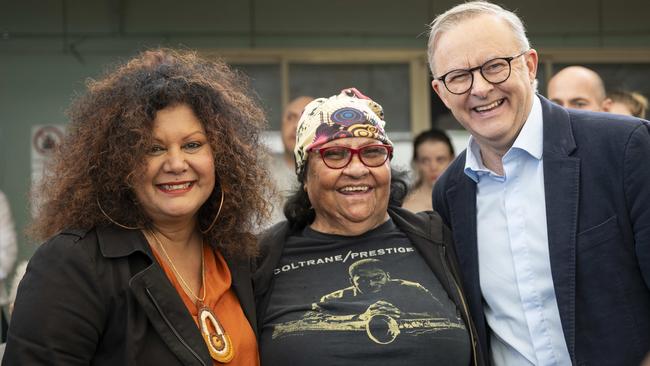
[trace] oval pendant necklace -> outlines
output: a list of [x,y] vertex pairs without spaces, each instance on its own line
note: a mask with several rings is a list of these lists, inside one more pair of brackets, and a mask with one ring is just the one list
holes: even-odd
[[[205,306],[201,306],[198,312],[199,328],[212,358],[221,363],[229,363],[234,357],[234,348],[231,339],[224,329],[211,309]],[[209,320],[215,332],[212,332],[209,327],[207,321]]]
[[174,274],[179,281],[184,291],[187,295],[195,300],[195,304],[198,310],[198,316],[197,314],[199,329],[203,339],[207,347],[211,357],[218,362],[223,363],[229,363],[234,357],[234,347],[230,338],[214,313],[204,302],[206,295],[205,268],[203,249],[201,246],[201,269],[202,281],[201,285],[203,292],[201,297],[196,296],[180,274],[176,269],[165,249],[162,243],[153,230],[148,230],[160,248],[171,267]]

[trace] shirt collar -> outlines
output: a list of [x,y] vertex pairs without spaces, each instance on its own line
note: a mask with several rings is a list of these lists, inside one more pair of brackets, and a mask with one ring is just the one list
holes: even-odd
[[543,145],[543,122],[541,103],[537,95],[534,95],[532,108],[527,120],[523,126],[511,149],[519,149],[525,151],[534,158],[538,160],[542,159]]
[[[529,115],[513,145],[506,155],[513,149],[517,149],[525,151],[538,160],[542,159],[543,145],[543,117],[541,103],[538,96],[534,94],[533,99],[533,104]],[[490,171],[484,165],[481,158],[480,148],[473,136],[470,136],[466,153],[464,172],[467,176],[478,183],[480,175],[489,174]]]
[[468,147],[466,150],[466,158],[465,162],[464,173],[470,178],[477,183],[479,179],[479,173],[484,174],[490,173],[489,171],[484,165],[481,158],[480,147],[476,142],[473,136],[470,135],[468,143]]

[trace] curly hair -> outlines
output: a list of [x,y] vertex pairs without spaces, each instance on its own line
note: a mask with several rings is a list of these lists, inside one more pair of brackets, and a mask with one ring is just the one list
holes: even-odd
[[225,198],[218,221],[204,237],[207,242],[233,256],[250,256],[256,253],[256,242],[253,232],[268,217],[270,208],[264,197],[271,187],[264,158],[267,151],[261,140],[261,130],[267,126],[264,113],[250,92],[248,81],[221,61],[203,59],[193,52],[163,49],[144,52],[108,73],[101,79],[87,81],[88,91],[74,101],[68,112],[71,122],[68,126],[68,133],[47,172],[38,191],[40,210],[29,231],[36,239],[45,239],[66,228],[89,229],[98,225],[108,225],[112,220],[129,227],[149,227],[150,220],[137,200],[133,188],[137,176],[144,172],[147,149],[151,145],[153,121],[158,110],[183,103],[189,106],[203,125],[213,152],[215,169],[215,188],[198,213],[199,228],[209,228],[219,208],[222,192]]

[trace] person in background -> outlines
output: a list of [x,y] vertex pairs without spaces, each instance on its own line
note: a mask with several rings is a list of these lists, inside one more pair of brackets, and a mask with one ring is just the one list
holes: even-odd
[[650,125],[639,119],[607,113],[580,111],[561,107],[536,94],[533,87],[538,65],[538,53],[531,48],[522,22],[516,14],[489,2],[475,1],[458,5],[438,16],[431,25],[428,52],[434,91],[471,135],[467,149],[452,163],[434,186],[433,207],[452,231],[472,315],[477,326],[482,350],[489,346],[491,362],[496,365],[638,365],[650,348]]
[[384,129],[383,108],[355,89],[351,88],[329,98],[319,98],[307,105],[298,125],[295,153],[298,186],[285,206],[286,220],[270,228],[260,237],[260,252],[253,278],[260,334],[260,354],[263,365],[431,365],[434,359],[436,365],[483,365],[482,357],[474,345],[475,328],[467,313],[449,232],[435,212],[412,213],[399,207],[407,189],[405,174],[390,169],[393,146]]
[[648,99],[640,93],[621,90],[611,92],[607,95],[612,102],[608,112],[619,114],[633,116],[644,119],[646,118],[646,113],[648,106]]
[[262,110],[251,98],[247,83],[220,61],[203,59],[192,52],[163,49],[144,52],[96,81],[89,81],[88,91],[71,106],[69,132],[43,180],[41,206],[31,230],[36,239],[47,238],[32,257],[17,293],[2,365],[240,365],[259,365],[249,260],[257,252],[253,229],[269,211],[263,193],[270,184],[263,157],[265,149],[260,136],[266,122]]
[[8,278],[13,269],[17,254],[17,250],[16,233],[10,207],[7,199],[4,193],[0,190],[0,306],[5,306],[7,303],[7,290],[5,282]]
[[[6,317],[9,313],[8,305],[10,304],[10,300],[7,294],[7,281],[15,263],[17,255],[16,233],[10,207],[7,199],[4,193],[0,190],[0,324],[4,325],[9,321]],[[0,331],[0,344],[4,341],[6,335],[4,331],[4,326]]]
[[296,126],[305,106],[315,98],[308,96],[299,96],[289,102],[283,111],[281,129],[281,135],[283,147],[283,153],[272,157],[270,163],[270,171],[272,175],[272,179],[276,186],[276,191],[272,199],[273,205],[273,209],[270,220],[271,224],[281,221],[284,217],[282,210],[283,206],[295,183],[295,178],[293,150],[295,146],[296,130]]
[[305,106],[315,99],[310,96],[299,96],[288,103],[283,112],[282,118],[281,133],[284,150],[283,156],[285,164],[285,166],[289,168],[292,174],[295,174],[294,170],[295,164],[294,156],[293,152],[295,147],[296,139],[296,129],[300,118],[304,110]]
[[566,108],[580,109],[592,111],[609,111],[611,100],[607,98],[604,83],[598,74],[592,70],[582,66],[569,66],[556,73],[549,81],[547,91],[547,97],[553,102]]
[[27,267],[28,261],[24,260],[19,262],[16,266],[11,283],[9,287],[8,298],[8,312],[7,312],[9,319],[13,311],[17,290],[21,280],[24,276]]
[[403,207],[413,212],[432,210],[431,199],[430,199],[435,182],[455,157],[454,149],[450,139],[444,131],[436,129],[431,129],[418,134],[414,140],[413,145],[413,155],[412,164],[416,174],[414,186],[404,201]]

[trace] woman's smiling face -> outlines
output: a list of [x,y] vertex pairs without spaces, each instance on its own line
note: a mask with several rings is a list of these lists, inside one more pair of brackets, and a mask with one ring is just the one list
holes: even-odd
[[[367,167],[360,160],[358,155],[354,155],[348,165],[341,169],[332,169],[326,166],[319,154],[315,152],[310,152],[306,180],[304,185],[315,212],[315,220],[311,227],[320,232],[342,234],[351,234],[349,228],[368,228],[364,232],[378,226],[387,219],[387,210],[390,191],[390,184],[391,176],[389,159],[378,167]],[[357,149],[364,146],[383,143],[375,139],[362,137],[354,137],[333,140],[321,146],[323,148],[334,146],[343,146]]]
[[153,142],[146,158],[146,169],[135,185],[134,190],[138,200],[151,220],[156,224],[179,220],[195,220],[197,212],[211,194],[215,184],[215,171],[212,150],[202,124],[188,105],[182,104],[167,107],[157,112],[153,124]]

